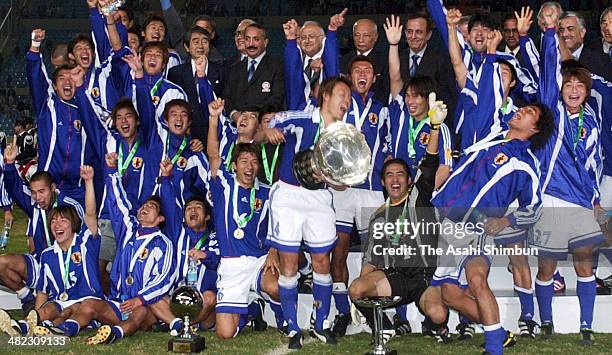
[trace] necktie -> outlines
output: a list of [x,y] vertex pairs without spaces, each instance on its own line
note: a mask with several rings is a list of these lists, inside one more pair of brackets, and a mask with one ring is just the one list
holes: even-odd
[[314,59],[310,58],[306,67],[304,71],[309,79],[311,89],[312,91],[315,85],[318,81],[320,77],[320,71],[313,71],[310,66],[313,60]]
[[248,82],[250,82],[251,81],[255,71],[256,60],[254,59],[252,60],[251,60],[247,73],[248,78]]
[[611,60],[612,60],[612,46],[610,46],[608,52],[608,54]]
[[410,68],[410,77],[414,77],[416,75],[416,71],[418,66],[418,63],[419,55],[414,54],[411,58],[412,58],[412,64]]

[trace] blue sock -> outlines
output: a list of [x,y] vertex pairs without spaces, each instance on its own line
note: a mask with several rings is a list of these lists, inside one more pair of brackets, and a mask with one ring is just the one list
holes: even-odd
[[120,326],[116,325],[111,327],[111,331],[116,335],[117,339],[122,339],[124,336],[124,332],[122,328]]
[[287,323],[289,332],[293,331],[300,332],[300,329],[297,320],[297,312],[298,290],[297,292],[298,274],[290,277],[280,275],[278,280],[279,288],[279,293],[282,309],[283,316]]
[[521,313],[520,320],[532,320],[534,312],[534,308],[533,291],[532,289],[525,289],[518,286],[514,284],[514,289],[518,294],[521,306]]
[[408,305],[401,305],[395,307],[396,313],[399,317],[402,322],[404,323],[408,323],[410,321],[407,319]]
[[313,271],[313,294],[316,310],[315,329],[319,330],[323,330],[323,323],[327,318],[329,314],[331,304],[332,286],[333,281],[332,280],[331,274],[319,274]]
[[176,318],[170,323],[169,328],[172,330],[181,331],[184,327],[184,322],[180,318]]
[[580,309],[580,328],[583,329],[585,328],[592,329],[593,312],[596,294],[596,287],[595,276],[593,275],[589,277],[577,277],[577,295],[579,299]]
[[239,320],[237,333],[239,333],[245,327],[249,320],[249,315],[247,314],[240,314]]
[[464,315],[461,313],[459,313],[459,322],[462,324],[468,324],[472,323],[472,321]]
[[29,329],[29,325],[28,325],[27,321],[23,320],[18,320],[17,323],[20,329],[20,333],[23,335],[25,335],[27,334]]
[[333,289],[332,293],[334,298],[335,304],[339,314],[343,314],[344,315],[349,314],[350,310],[350,305],[348,295],[348,291],[345,283],[341,282],[333,282]]
[[499,355],[503,354],[503,344],[505,340],[506,334],[505,330],[500,326],[502,325],[498,323],[493,325],[483,326],[484,330],[485,346],[485,351],[486,351],[493,355]]
[[258,316],[260,312],[260,308],[258,302],[255,301],[248,305],[248,317],[249,319],[253,319],[257,317]]
[[562,276],[558,270],[559,269],[557,269],[554,274],[553,277],[554,280],[561,280],[562,278]]
[[269,301],[270,307],[272,310],[274,314],[277,326],[277,328],[280,328],[285,325],[285,320],[284,318],[282,309],[281,304],[275,301],[270,299]]
[[71,319],[67,319],[66,321],[58,325],[58,328],[62,329],[67,336],[71,337],[75,336],[79,333],[80,329],[80,324],[76,321]]
[[553,279],[546,281],[541,281],[536,278],[535,285],[535,291],[538,304],[539,307],[540,319],[542,323],[547,322],[552,322],[552,301],[554,290]]

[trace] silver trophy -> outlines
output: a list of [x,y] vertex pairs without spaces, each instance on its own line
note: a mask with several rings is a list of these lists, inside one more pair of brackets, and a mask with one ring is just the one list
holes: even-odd
[[170,305],[173,314],[183,318],[184,326],[182,333],[175,337],[171,338],[168,342],[168,351],[180,353],[198,353],[205,349],[205,339],[193,333],[190,326],[190,319],[196,319],[203,306],[203,300],[198,290],[189,286],[182,286],[175,291],[171,296]]
[[100,11],[101,11],[103,15],[107,16],[116,11],[122,6],[125,4],[126,0],[115,0],[113,1],[109,1],[106,5],[102,6],[101,5]]
[[396,350],[391,350],[386,347],[384,343],[383,326],[383,309],[395,305],[401,301],[401,297],[397,296],[379,296],[377,297],[367,297],[354,300],[354,303],[359,306],[373,309],[374,317],[374,327],[373,331],[374,337],[374,349],[366,354],[371,355],[387,355],[396,354]]
[[321,131],[320,137],[313,150],[302,151],[296,154],[293,163],[293,173],[303,187],[310,189],[319,189],[324,187],[324,183],[319,181],[316,177],[320,172],[328,183],[334,185],[343,185],[352,186],[360,184],[366,179],[371,169],[371,153],[364,136],[355,126],[340,121],[331,124]]

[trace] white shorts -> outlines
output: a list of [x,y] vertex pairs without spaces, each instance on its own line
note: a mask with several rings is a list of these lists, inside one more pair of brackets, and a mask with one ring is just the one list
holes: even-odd
[[336,212],[336,229],[338,232],[351,233],[354,221],[355,221],[360,236],[364,237],[368,230],[370,217],[384,202],[384,197],[382,191],[374,191],[365,189],[353,188],[348,188],[343,191],[331,190],[333,197],[333,205]]
[[270,212],[268,237],[273,247],[280,251],[298,253],[303,240],[307,250],[311,253],[328,253],[333,247],[337,239],[335,227],[335,212],[334,212],[331,192],[325,189],[310,190],[278,181],[272,187],[270,193]]
[[217,271],[218,275],[217,284],[217,296],[216,313],[243,314],[248,313],[248,307],[251,291],[259,292],[259,281],[261,274],[267,255],[264,255],[258,258],[251,256],[244,256],[233,258],[222,258]]
[[612,176],[604,175],[602,178],[600,185],[600,206],[606,210],[612,210]]
[[535,225],[529,239],[529,244],[538,249],[538,255],[550,257],[559,260],[565,260],[568,254],[574,249],[582,247],[600,244],[603,240],[602,232],[595,219],[593,210],[560,199],[549,195],[544,194],[542,198],[543,206],[542,216]]
[[87,296],[79,299],[73,300],[62,301],[58,299],[49,300],[44,304],[53,303],[56,305],[60,312],[73,305],[78,303],[85,302],[83,301],[90,299],[99,300],[103,301],[99,297],[91,296]]
[[[467,278],[464,271],[467,264],[472,258],[479,257],[485,257],[490,266],[491,260],[490,255],[486,254],[484,248],[486,244],[487,234],[474,230],[466,230],[465,228],[457,227],[461,224],[453,222],[448,219],[443,219],[438,247],[443,250],[442,255],[438,257],[438,265],[433,276],[431,286],[438,286],[444,283],[452,283],[464,287],[468,286]],[[459,231],[451,234],[451,230]],[[450,224],[456,227],[449,228]],[[451,253],[456,250],[456,253]]]

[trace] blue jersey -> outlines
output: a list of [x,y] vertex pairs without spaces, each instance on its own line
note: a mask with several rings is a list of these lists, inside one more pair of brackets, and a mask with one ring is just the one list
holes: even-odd
[[389,111],[381,102],[373,98],[374,92],[368,92],[366,103],[363,102],[360,94],[353,92],[351,106],[344,118],[344,122],[354,125],[358,130],[362,132],[371,151],[372,159],[371,168],[365,183],[354,187],[376,191],[382,191],[381,176],[382,168],[385,159],[390,152],[389,146],[391,138],[390,133]]
[[541,213],[541,193],[539,185],[539,169],[536,157],[529,148],[531,141],[512,140],[504,141],[505,132],[497,137],[491,137],[477,144],[481,144],[488,141],[500,143],[471,153],[461,159],[456,168],[439,191],[433,193],[432,203],[438,210],[442,218],[448,218],[455,222],[475,221],[474,208],[489,217],[503,217],[511,203],[518,199],[518,206],[517,210],[508,215],[511,226],[519,231],[513,233],[524,233],[527,228],[538,220]]
[[596,116],[600,122],[601,130],[601,136],[600,141],[603,158],[603,168],[602,173],[603,175],[612,176],[612,84],[606,81],[602,78],[593,74],[592,83],[593,83],[591,95],[588,101],[590,106],[594,109]]
[[163,159],[167,158],[173,161],[173,167],[172,180],[178,196],[182,196],[185,200],[189,199],[193,194],[206,195],[209,164],[205,155],[201,152],[193,152],[190,147],[190,139],[189,135],[179,136],[169,132],[166,125],[155,119],[156,109],[152,101],[148,87],[144,79],[136,79],[137,108],[140,118],[140,127],[143,138],[147,143],[151,163],[147,165],[146,172],[147,176],[154,177],[159,176],[159,164]]
[[[109,37],[105,18],[99,11],[97,7],[89,9],[91,32],[95,45],[95,51],[96,59],[95,66],[97,67],[111,55],[112,49]],[[115,25],[123,46],[128,46],[128,34],[127,30],[121,21],[117,21]]]
[[198,249],[205,252],[207,256],[205,259],[197,261],[197,284],[200,291],[214,290],[217,278],[217,268],[219,261],[219,249],[215,231],[207,230],[200,232],[196,232],[183,223],[183,213],[177,213],[177,211],[184,211],[181,201],[177,198],[176,193],[171,181],[168,177],[162,177],[160,187],[158,191],[160,199],[163,201],[162,206],[163,215],[166,216],[165,225],[166,234],[170,237],[176,251],[175,270],[174,268],[173,282],[178,287],[186,284],[189,264],[188,252],[198,245]]
[[35,111],[37,116],[38,138],[38,150],[39,156],[38,169],[49,172],[53,177],[57,187],[76,198],[82,199],[84,190],[81,185],[80,166],[92,163],[94,152],[87,140],[87,136],[82,128],[81,117],[74,102],[65,102],[57,96],[47,78],[40,53],[28,52],[27,57],[27,74]]
[[[251,189],[246,189],[239,185],[234,176],[222,169],[217,172],[217,177],[210,179],[211,204],[213,208],[213,215],[217,239],[221,257],[238,257],[244,255],[258,257],[267,254],[268,248],[266,241],[268,229],[269,199],[269,188],[256,180],[254,201],[250,201]],[[252,217],[241,230],[243,232],[237,232],[238,226],[236,219],[242,215],[247,216],[252,214]],[[233,202],[236,201],[237,207]]]
[[141,227],[135,216],[129,213],[129,202],[121,185],[119,175],[112,169],[107,169],[106,182],[108,195],[106,201],[111,216],[111,220],[117,246],[117,251],[110,275],[112,287],[110,294],[112,299],[119,300],[123,294],[129,298],[138,297],[147,305],[154,303],[169,292],[172,282],[172,273],[174,266],[174,248],[171,241],[156,227],[147,228]]
[[304,111],[287,111],[277,113],[269,123],[269,127],[278,129],[285,135],[285,143],[279,169],[279,179],[287,183],[298,186],[300,185],[293,173],[292,165],[296,153],[313,148],[320,134],[324,124],[319,108],[315,108]]
[[[5,184],[4,172],[0,172],[0,207],[4,210],[11,210],[13,202],[12,199],[8,193]],[[3,171],[4,167],[3,148],[0,147],[0,170]]]
[[[68,301],[80,300],[90,297],[96,297],[100,299],[105,299],[100,280],[98,261],[100,248],[100,235],[92,235],[85,226],[79,233],[74,235],[71,245],[67,251],[63,251],[57,243],[43,251],[40,260],[40,277],[37,282],[36,288],[38,292],[42,292],[48,295],[49,300],[63,300],[59,297],[64,293],[68,295]],[[68,264],[68,272],[66,275],[66,264]]]
[[182,64],[182,60],[177,52],[173,50],[169,50],[169,57],[168,62],[164,70],[164,78],[167,78],[169,73],[170,69],[174,67]]
[[588,104],[581,108],[579,113],[569,114],[560,96],[562,84],[560,57],[557,37],[554,30],[547,30],[542,40],[544,62],[541,66],[540,87],[541,101],[552,109],[555,122],[555,128],[551,137],[543,149],[538,150],[538,157],[541,163],[542,175],[541,179],[542,192],[586,208],[592,209],[594,204],[599,202],[599,187],[602,162],[601,163],[600,129],[596,114]]
[[[116,52],[111,52],[111,55],[102,62],[95,70],[92,77],[87,84],[87,90],[94,102],[94,108],[97,114],[106,121],[118,101],[123,97],[122,94],[126,91],[119,88],[114,79],[120,75],[116,72],[126,71],[126,67],[122,60],[124,56],[131,53],[129,47],[124,47]],[[127,70],[129,74],[129,66]]]
[[[430,132],[429,117],[424,118],[425,123],[420,125],[421,121],[412,118],[412,129],[410,129],[411,116],[405,103],[403,91],[393,99],[389,106],[389,114],[390,118],[392,153],[393,157],[402,159],[409,165],[411,176],[415,178],[420,161],[425,157],[426,149],[429,140]],[[446,125],[442,124],[440,128],[439,141],[439,148],[440,163],[453,168],[453,161],[451,153],[453,145],[450,131]],[[412,149],[412,153],[410,147],[410,140],[413,140]]]
[[[312,103],[311,98],[311,88],[309,83],[309,79],[305,71],[305,66],[304,55],[298,46],[296,40],[287,40],[284,53],[284,68],[285,90],[288,110],[304,110]],[[323,48],[320,57],[323,63],[323,69],[322,74],[319,78],[319,83],[328,78],[336,76],[340,74],[339,53],[337,35],[337,31],[328,31],[326,38],[323,39]]]
[[[46,226],[47,220],[47,211],[41,209],[39,205],[35,203],[31,196],[31,191],[21,178],[18,173],[14,164],[6,164],[4,168],[4,175],[7,191],[20,208],[27,214],[30,219],[28,230],[28,235],[32,236],[34,244],[34,255],[38,258],[45,249],[53,245],[54,239],[50,232]],[[69,206],[74,207],[82,221],[83,220],[84,212],[82,205],[76,200],[67,196],[62,192],[56,190],[57,195],[52,207],[59,206]]]

